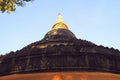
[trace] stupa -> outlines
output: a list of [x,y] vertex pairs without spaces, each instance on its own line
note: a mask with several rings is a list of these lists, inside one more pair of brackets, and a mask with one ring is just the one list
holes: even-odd
[[76,38],[76,36],[70,31],[68,27],[64,22],[61,15],[59,13],[57,22],[53,25],[52,29],[46,34],[42,40],[32,43],[22,49],[15,52],[11,52],[7,54],[0,57],[0,80],[120,80],[120,51],[116,49],[106,47],[102,46],[99,46],[89,41],[84,40]]

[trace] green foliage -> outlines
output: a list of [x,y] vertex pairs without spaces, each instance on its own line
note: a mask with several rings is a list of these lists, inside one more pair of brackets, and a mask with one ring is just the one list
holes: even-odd
[[18,6],[22,6],[26,3],[25,2],[33,1],[31,0],[0,0],[0,11],[2,11],[2,13],[6,11],[6,12],[10,13],[9,12],[17,10],[16,9],[16,4]]

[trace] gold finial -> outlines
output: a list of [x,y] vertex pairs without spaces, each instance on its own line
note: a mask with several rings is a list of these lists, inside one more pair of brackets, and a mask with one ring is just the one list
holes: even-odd
[[58,15],[57,23],[62,22],[64,22],[62,18],[62,16],[60,12]]
[[57,21],[55,25],[53,25],[52,30],[57,29],[68,29],[67,25],[65,24],[62,18],[62,16],[59,12]]

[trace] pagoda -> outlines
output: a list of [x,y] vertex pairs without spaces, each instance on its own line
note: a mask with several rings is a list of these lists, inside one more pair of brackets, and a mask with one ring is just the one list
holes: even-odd
[[61,15],[59,13],[57,22],[54,24],[51,30],[47,32],[47,33],[42,40],[32,43],[23,48],[22,49],[15,52],[11,52],[2,56],[0,56],[0,80],[102,80],[120,80],[120,51],[116,49],[102,46],[99,46],[89,41],[76,38],[76,36],[70,31],[68,27],[64,22]]

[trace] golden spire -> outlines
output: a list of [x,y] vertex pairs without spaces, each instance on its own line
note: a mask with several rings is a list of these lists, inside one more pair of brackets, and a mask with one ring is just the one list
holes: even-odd
[[52,30],[57,29],[68,29],[67,25],[65,24],[62,18],[62,16],[59,12],[57,21],[55,25],[53,25]]
[[63,21],[61,13],[59,13],[58,16],[57,23],[61,22],[64,23],[64,21]]

